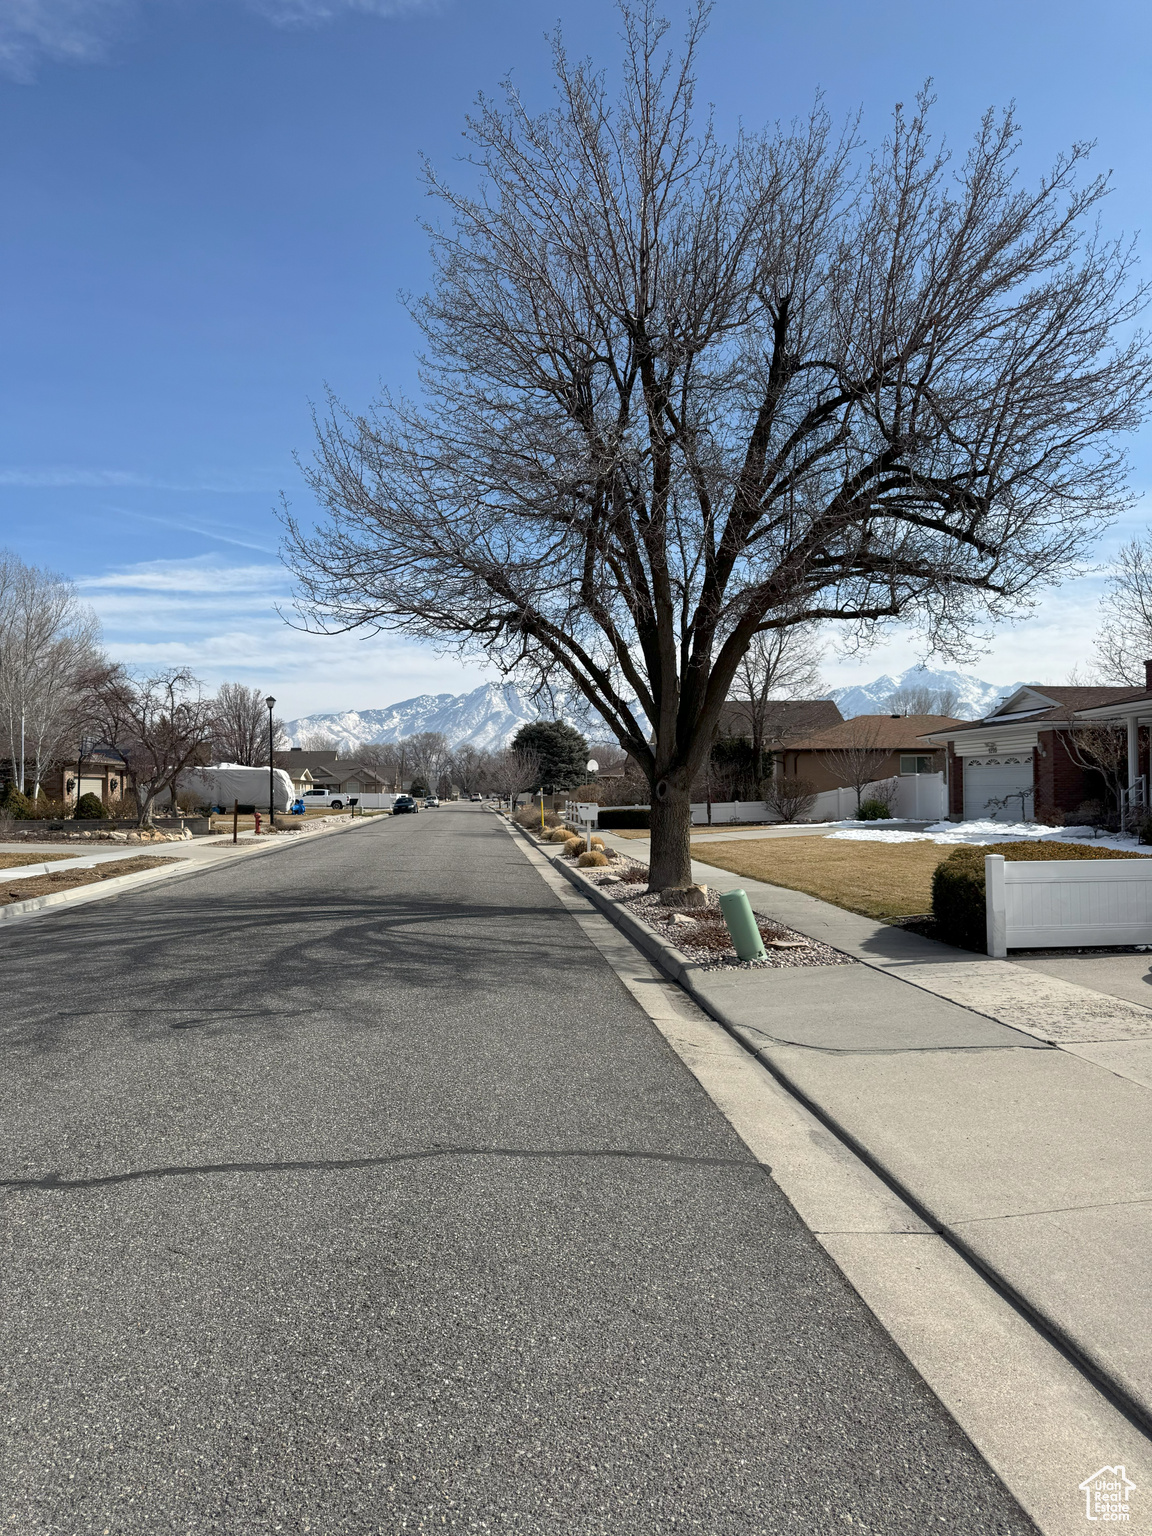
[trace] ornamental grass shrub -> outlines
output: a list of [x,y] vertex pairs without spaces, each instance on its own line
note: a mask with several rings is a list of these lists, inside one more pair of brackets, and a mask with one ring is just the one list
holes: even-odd
[[1009,861],[1040,861],[1086,859],[1126,859],[1148,857],[1132,852],[1096,847],[1073,842],[1043,841],[960,846],[936,867],[932,885],[932,909],[938,936],[944,942],[986,954],[987,929],[984,857],[990,854],[999,854]]
[[577,862],[579,868],[599,868],[608,866],[609,861],[603,853],[594,849],[580,853]]

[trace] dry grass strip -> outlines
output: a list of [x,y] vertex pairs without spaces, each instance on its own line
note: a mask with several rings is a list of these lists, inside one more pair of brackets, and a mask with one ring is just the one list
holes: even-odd
[[692,844],[692,858],[744,877],[800,891],[870,918],[888,921],[931,911],[931,881],[936,866],[954,851],[954,845],[925,842],[893,843],[835,840],[819,836]]
[[94,867],[56,872],[27,878],[6,887],[0,885],[0,906],[92,884],[115,877],[139,873],[162,866],[182,862],[178,859],[141,855],[102,863]]
[[31,852],[27,853],[0,853],[0,870],[18,868],[46,862],[52,862],[78,857],[76,853]]

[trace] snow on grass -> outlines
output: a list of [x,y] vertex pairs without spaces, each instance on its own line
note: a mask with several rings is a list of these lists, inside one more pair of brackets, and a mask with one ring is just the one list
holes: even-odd
[[1096,846],[1152,856],[1152,848],[1139,845],[1133,838],[1104,833],[1098,835],[1091,826],[1052,827],[1034,823],[1011,823],[988,820],[976,820],[962,823],[936,822],[920,832],[898,831],[891,824],[851,825],[829,834],[830,840],[874,841],[892,843],[918,841],[929,841],[942,844],[975,846],[1014,841],[1088,841]]

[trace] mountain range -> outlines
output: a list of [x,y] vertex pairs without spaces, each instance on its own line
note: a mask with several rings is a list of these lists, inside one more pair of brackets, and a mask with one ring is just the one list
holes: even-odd
[[[421,732],[441,732],[452,747],[468,744],[493,751],[505,746],[524,723],[556,715],[511,683],[492,682],[463,694],[423,694],[383,708],[310,715],[284,723],[289,744],[300,746],[309,737],[320,733],[336,743],[341,752],[351,756],[359,744],[392,742]],[[883,712],[892,693],[910,687],[952,691],[958,700],[953,713],[959,718],[979,719],[1021,683],[993,684],[954,670],[914,667],[894,677],[886,674],[867,684],[837,688],[828,692],[846,718],[859,714]],[[577,697],[556,700],[556,712],[593,739],[607,734],[603,727],[597,727],[586,706]]]
[[945,691],[953,693],[958,701],[949,712],[957,718],[974,720],[982,718],[1003,698],[1015,691],[1023,683],[993,684],[956,670],[913,667],[896,676],[884,675],[867,684],[847,686],[831,690],[827,695],[836,702],[843,716],[849,718],[859,714],[884,712],[889,698],[900,689],[922,688],[937,692]]
[[[556,711],[539,705],[514,684],[492,682],[464,694],[423,694],[380,709],[351,710],[332,714],[316,714],[285,722],[285,732],[291,745],[301,745],[309,735],[323,734],[336,743],[342,753],[352,753],[359,744],[392,742],[422,732],[442,732],[452,748],[466,744],[494,751],[506,745],[522,725],[540,718],[564,718],[587,734],[590,728],[587,707],[569,699],[556,699]],[[593,736],[604,733],[592,730]]]

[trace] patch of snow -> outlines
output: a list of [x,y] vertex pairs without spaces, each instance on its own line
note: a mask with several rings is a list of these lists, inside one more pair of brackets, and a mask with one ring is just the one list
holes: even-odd
[[829,833],[830,840],[876,841],[890,843],[924,841],[945,845],[967,845],[976,846],[1015,841],[1088,841],[1092,846],[1152,856],[1152,848],[1137,844],[1133,839],[1111,834],[1096,835],[1093,828],[1086,826],[1051,827],[1035,823],[1009,823],[986,820],[963,822],[937,822],[918,832],[900,831],[885,827],[858,825]]

